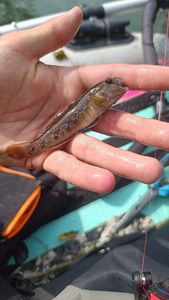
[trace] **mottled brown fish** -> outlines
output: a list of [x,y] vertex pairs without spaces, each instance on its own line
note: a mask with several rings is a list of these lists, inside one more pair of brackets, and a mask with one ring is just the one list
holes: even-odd
[[52,122],[46,129],[42,131],[34,141],[30,142],[27,142],[12,144],[6,147],[6,153],[11,157],[18,159],[22,159],[34,156],[46,150],[53,148],[57,148],[65,143],[69,140],[76,134],[80,131],[86,128],[92,127],[97,121],[100,116],[115,103],[119,100],[128,89],[123,86],[123,81],[119,78],[108,78],[104,81],[100,82],[94,86],[90,89],[78,99],[71,104],[65,111],[57,115]]

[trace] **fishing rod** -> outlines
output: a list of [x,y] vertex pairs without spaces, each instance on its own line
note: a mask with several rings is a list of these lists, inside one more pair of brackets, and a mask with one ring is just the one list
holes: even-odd
[[[133,10],[136,11],[139,9],[143,8],[144,6],[149,0],[121,0],[117,1],[114,1],[102,4],[103,5],[95,6],[86,6],[82,7],[82,8],[84,15],[84,19],[88,18],[91,16],[95,16],[99,18],[103,18],[112,16],[117,13],[126,12]],[[37,26],[50,19],[63,13],[65,12],[61,12],[61,13],[52,14],[41,17],[33,18],[28,20],[16,22],[15,20],[9,24],[4,25],[0,26],[0,35],[2,35],[6,33],[18,30],[23,30],[31,28]]]

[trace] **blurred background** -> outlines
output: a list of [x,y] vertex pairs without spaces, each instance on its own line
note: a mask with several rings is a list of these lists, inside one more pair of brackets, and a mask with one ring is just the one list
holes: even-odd
[[[105,2],[113,2],[106,0],[107,1],[99,0],[43,0],[0,0],[0,25],[7,24],[13,21],[19,21],[40,16],[57,13],[63,11],[67,10],[71,8],[76,5],[82,5],[86,4],[91,5],[97,5],[101,4]],[[130,25],[129,30],[136,31],[140,30],[141,19],[142,17],[140,12],[134,12],[127,15],[130,21]],[[115,16],[119,19],[126,19],[126,16]]]

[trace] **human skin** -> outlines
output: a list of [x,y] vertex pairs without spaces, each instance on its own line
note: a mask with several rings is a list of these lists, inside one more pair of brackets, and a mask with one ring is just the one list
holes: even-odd
[[[16,142],[33,140],[48,123],[55,114],[81,95],[88,89],[98,82],[108,77],[120,77],[130,89],[151,90],[169,90],[169,68],[160,66],[114,64],[77,67],[70,67],[48,66],[39,61],[40,57],[63,46],[72,39],[79,27],[82,17],[81,9],[78,7],[35,28],[18,32],[6,34],[0,38],[0,89],[1,93],[0,118],[0,163],[6,165],[21,166],[29,169],[34,168],[43,169],[54,174],[60,178],[82,188],[101,193],[109,193],[115,185],[114,173],[136,180],[148,183],[155,181],[160,175],[162,169],[160,163],[155,159],[117,149],[82,133],[77,134],[72,140],[59,149],[45,152],[31,158],[20,160],[9,158],[5,152],[6,145]],[[99,132],[121,136],[169,151],[169,125],[164,122],[142,118],[122,111],[107,111],[94,129]]]

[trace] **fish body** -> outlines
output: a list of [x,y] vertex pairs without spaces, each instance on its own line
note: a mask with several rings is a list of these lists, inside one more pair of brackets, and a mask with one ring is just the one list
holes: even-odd
[[50,125],[46,129],[42,131],[34,141],[30,142],[18,143],[7,146],[6,152],[9,156],[17,159],[21,159],[31,157],[51,148],[56,148],[67,142],[69,140],[76,134],[80,131],[93,125],[101,115],[122,97],[122,96],[128,89],[123,86],[123,81],[119,78],[107,78],[106,80],[98,83],[70,105],[65,111],[56,116]]

